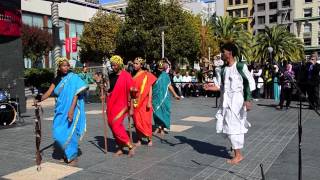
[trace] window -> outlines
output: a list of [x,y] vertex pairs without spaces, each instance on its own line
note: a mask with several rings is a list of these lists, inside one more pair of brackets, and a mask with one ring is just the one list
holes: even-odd
[[290,0],[283,0],[282,3],[282,7],[290,7]]
[[248,17],[248,9],[246,8],[244,9],[243,10],[243,17]]
[[318,45],[320,45],[320,37],[318,37]]
[[235,12],[235,17],[241,17],[241,10],[240,9],[236,9]]
[[235,0],[235,4],[237,5],[241,4],[241,0]]
[[311,38],[304,38],[304,45],[307,46],[311,46]]
[[312,26],[309,22],[308,24],[304,24],[304,33],[311,33],[311,30]]
[[320,16],[320,7],[318,7],[318,16]]
[[261,3],[263,4],[258,4],[257,7],[258,11],[265,11],[265,3]]
[[232,17],[233,17],[233,11],[228,11],[229,16]]
[[269,17],[269,21],[270,25],[272,23],[277,23],[277,14],[273,14],[275,15],[270,15]]
[[307,8],[309,9],[304,9],[304,17],[312,17],[312,8]]
[[288,14],[282,14],[281,20],[283,21],[281,22],[290,21],[290,13],[286,13]]
[[258,16],[258,24],[260,25],[261,24],[265,24],[265,16]]
[[305,3],[312,3],[312,0],[305,0]]
[[31,14],[23,14],[22,17],[23,24],[24,23],[30,26],[34,26],[38,27],[43,28],[44,24],[43,23],[43,16]]
[[229,0],[229,5],[233,5],[233,0]]
[[248,1],[249,0],[243,0],[243,2],[245,5]]
[[271,2],[269,3],[269,7],[270,11],[272,9],[277,9],[277,2]]

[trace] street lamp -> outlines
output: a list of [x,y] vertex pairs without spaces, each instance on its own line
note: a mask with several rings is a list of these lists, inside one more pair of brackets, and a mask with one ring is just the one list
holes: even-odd
[[164,41],[164,37],[165,33],[164,35],[164,30],[168,28],[167,26],[163,26],[161,27],[160,28],[161,32],[162,44],[162,57],[163,59],[165,55],[164,52],[164,44],[165,46]]
[[273,49],[270,45],[268,48],[268,49],[270,60],[270,62],[273,64],[272,60],[273,61],[272,55]]

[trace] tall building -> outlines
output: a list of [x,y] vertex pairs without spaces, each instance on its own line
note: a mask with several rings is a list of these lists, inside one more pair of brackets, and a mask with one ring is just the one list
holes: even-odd
[[244,28],[250,30],[248,31],[252,31],[253,23],[252,24],[253,18],[253,0],[224,0],[224,14],[233,17],[238,17],[240,18],[239,22],[242,23]]
[[295,0],[294,5],[294,19],[293,21],[295,22],[294,33],[304,42],[305,48],[305,52],[307,55],[310,54],[315,51],[320,52],[320,4],[319,0]]
[[[59,10],[60,24],[59,33],[61,44],[61,54],[71,60],[71,63],[79,63],[79,48],[77,44],[82,33],[85,23],[89,22],[90,18],[97,12],[101,5],[95,3],[98,1],[90,0],[68,0],[67,2],[59,4]],[[36,26],[41,28],[46,29],[50,32],[52,31],[51,10],[51,6],[52,2],[45,0],[21,0],[22,18],[22,23],[32,26]],[[42,63],[36,66],[43,67],[51,67],[54,65],[53,58],[52,54],[50,52],[49,56],[45,56],[42,61]],[[30,59],[25,59],[25,67],[28,68],[32,66]]]
[[255,0],[254,5],[254,11],[255,9],[254,16],[254,33],[261,32],[263,32],[265,27],[266,26],[270,27],[274,25],[281,24],[287,25],[289,31],[292,32],[294,27],[293,20],[294,13],[293,9],[294,1],[296,0]]
[[216,0],[216,5],[215,3],[216,9],[216,15],[219,16],[225,16],[225,7],[224,9],[225,5],[225,1],[224,3],[225,0]]

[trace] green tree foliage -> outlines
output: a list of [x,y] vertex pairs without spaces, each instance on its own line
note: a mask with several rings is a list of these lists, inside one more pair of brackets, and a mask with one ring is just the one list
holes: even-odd
[[117,54],[119,54],[127,60],[132,60],[138,56],[151,60],[154,58],[161,58],[161,34],[160,27],[163,26],[163,21],[161,16],[161,12],[159,0],[128,0],[128,6],[126,10],[126,19],[120,30],[116,40],[117,44]]
[[161,59],[161,31],[164,30],[165,34],[165,56],[174,63],[178,62],[181,60],[186,59],[191,62],[198,58],[200,43],[199,31],[189,23],[194,21],[194,17],[190,14],[182,10],[179,4],[175,3],[174,1],[164,4],[160,4],[159,0],[128,0],[128,7],[126,10],[126,20],[121,29],[117,37],[117,53],[124,57],[127,60],[133,60],[135,57],[140,56],[146,58],[149,62],[155,59]]
[[237,22],[238,20],[239,19],[227,16],[223,17],[222,16],[220,17],[216,17],[212,19],[213,33],[217,40],[220,46],[225,43],[227,42],[231,42],[235,44],[238,48],[238,52],[236,56],[240,59],[242,59],[242,56],[248,60],[249,62],[253,56],[252,55],[253,39],[250,33],[246,30],[245,30],[241,24]]
[[167,27],[166,31],[165,42],[165,56],[169,58],[173,63],[178,62],[182,62],[180,61],[187,60],[191,64],[199,58],[200,48],[200,30],[199,23],[198,18],[188,12],[184,11],[179,4],[174,1],[169,2],[171,3],[163,4],[162,7],[162,11],[165,22],[166,27]]
[[48,55],[49,51],[52,50],[53,46],[53,41],[52,34],[47,31],[40,28],[23,24],[22,27],[22,35],[21,37],[22,41],[23,53],[23,57],[31,59],[32,63],[32,65],[34,68],[43,57],[44,55]]
[[100,10],[90,19],[90,23],[85,24],[83,33],[80,39],[79,43],[81,48],[80,53],[81,61],[84,62],[92,61],[97,62],[102,62],[103,58],[107,58],[111,56],[114,52],[116,47],[115,42],[116,36],[122,23],[122,22],[119,16],[115,14],[107,12]]
[[265,33],[260,33],[256,36],[255,43],[254,47],[257,61],[263,63],[269,59],[270,55],[267,47],[272,47],[273,49],[272,55],[274,61],[281,62],[282,60],[293,61],[299,61],[304,59],[304,48],[303,44],[300,39],[299,39],[293,34],[288,31],[287,30],[286,26],[281,25],[277,25],[272,27],[265,27]]

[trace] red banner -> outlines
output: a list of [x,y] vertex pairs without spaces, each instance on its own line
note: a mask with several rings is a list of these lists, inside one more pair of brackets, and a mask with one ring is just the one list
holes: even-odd
[[72,52],[77,52],[77,37],[73,37],[75,38],[72,38]]
[[66,53],[70,53],[70,38],[66,38],[65,41],[65,45]]
[[0,5],[0,35],[5,36],[19,37],[20,35],[21,23],[22,25],[21,18],[21,11],[18,9],[7,9],[4,7]]

